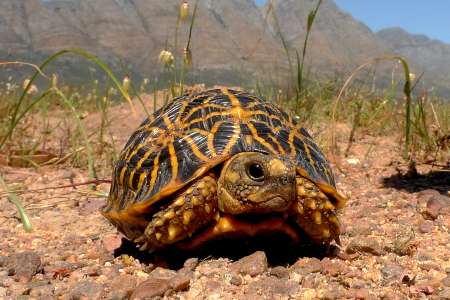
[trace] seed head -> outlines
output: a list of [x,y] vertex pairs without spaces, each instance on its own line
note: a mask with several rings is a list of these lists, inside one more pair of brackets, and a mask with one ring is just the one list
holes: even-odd
[[166,67],[170,67],[172,66],[174,61],[174,57],[172,53],[170,51],[166,50],[162,50],[159,55],[159,59]]
[[128,93],[128,92],[130,85],[130,79],[128,75],[125,75],[122,82],[122,87],[125,92]]
[[52,84],[52,88],[56,89],[58,84],[58,75],[54,73],[52,75],[52,81],[51,79]]
[[180,13],[179,17],[181,22],[183,22],[187,20],[189,16],[189,5],[187,1],[183,1],[180,6]]
[[192,64],[192,53],[190,49],[191,48],[184,48],[183,54],[184,64],[187,66],[191,66]]
[[24,90],[28,85],[30,83],[30,79],[26,79],[23,81],[23,85],[22,86]]
[[[39,90],[35,84],[32,84],[27,91],[28,92],[26,93],[30,95],[35,94],[39,92]],[[30,79],[25,79],[23,83],[23,89],[24,89],[29,85],[30,81]]]

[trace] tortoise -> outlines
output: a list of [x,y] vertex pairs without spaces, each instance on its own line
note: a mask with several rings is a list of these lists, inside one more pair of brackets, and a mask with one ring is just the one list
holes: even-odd
[[275,105],[247,92],[223,88],[208,90],[175,98],[144,121],[132,135],[121,152],[112,175],[112,183],[106,205],[102,208],[102,214],[128,238],[138,244],[141,250],[153,251],[171,245],[193,249],[213,239],[235,235],[252,236],[272,231],[284,233],[298,243],[306,236],[312,243],[329,244],[333,241],[339,242],[340,227],[336,213],[346,202],[345,197],[337,191],[333,174],[328,162],[308,132],[289,115]]

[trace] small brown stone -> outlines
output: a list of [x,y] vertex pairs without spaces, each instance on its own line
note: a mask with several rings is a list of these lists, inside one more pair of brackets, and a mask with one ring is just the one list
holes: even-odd
[[4,267],[6,264],[8,260],[8,257],[4,256],[0,256],[0,267]]
[[301,275],[307,275],[311,273],[313,273],[320,272],[322,269],[322,265],[320,260],[316,258],[302,258],[304,259],[299,259],[291,268],[293,271]]
[[354,289],[353,292],[353,297],[356,299],[368,299],[369,297],[369,291],[367,289],[363,288],[358,288],[360,289]]
[[450,287],[450,274],[448,275],[444,278],[441,280],[443,281],[441,281],[444,286],[449,287]]
[[191,278],[192,277],[185,274],[177,274],[169,280],[169,284],[171,288],[172,288],[176,291],[180,291],[187,290],[189,287],[191,279]]
[[418,243],[416,240],[414,232],[409,226],[405,226],[397,232],[392,244],[385,246],[385,249],[390,252],[395,253],[400,256],[411,255],[415,253],[417,249]]
[[75,284],[70,290],[69,299],[73,300],[86,299],[100,299],[102,296],[103,290],[103,286],[95,282],[89,281],[83,281]]
[[431,270],[435,270],[440,271],[441,269],[441,267],[437,264],[433,262],[423,262],[425,263],[420,263],[419,266],[422,270],[430,271]]
[[439,191],[432,189],[425,189],[427,190],[423,190],[417,193],[418,197],[426,199],[432,198],[430,197],[434,196],[438,196],[440,195]]
[[423,293],[426,295],[430,295],[434,294],[435,291],[433,287],[429,285],[415,285],[410,287],[410,291],[412,294],[416,294]]
[[447,212],[448,213],[450,206],[450,198],[445,196],[439,195],[435,195],[437,196],[433,196],[427,201],[425,209],[421,212],[423,217],[428,220],[435,220],[438,216]]
[[328,258],[324,258],[321,262],[322,266],[321,271],[322,274],[330,276],[335,277],[340,274],[344,274],[346,273],[348,268],[347,267],[342,261],[333,261]]
[[173,277],[177,274],[175,271],[168,269],[160,267],[156,267],[150,274],[150,276],[154,278],[165,279],[169,279]]
[[122,236],[117,234],[113,234],[115,235],[110,235],[103,237],[102,242],[103,245],[105,249],[109,252],[114,252],[114,250],[120,247],[122,243]]
[[240,275],[233,273],[226,273],[225,276],[227,281],[231,284],[236,286],[240,286],[243,282],[242,277],[241,279]]
[[97,266],[89,266],[86,270],[86,274],[89,276],[93,277],[98,276],[101,274],[101,271],[99,267]]
[[327,286],[327,288],[324,292],[323,299],[328,299],[332,300],[339,299],[343,299],[345,298],[347,293],[344,287],[336,283],[332,282]]
[[54,287],[50,284],[45,284],[47,285],[37,286],[30,289],[29,296],[34,298],[47,299],[52,298]]
[[39,255],[35,252],[29,251],[25,251],[27,252],[18,253],[14,255],[8,260],[6,264],[9,270],[9,275],[15,275],[15,278],[21,281],[26,282],[30,281],[34,275],[42,270],[41,260]]
[[346,250],[347,253],[352,254],[360,252],[362,252],[378,256],[383,254],[384,252],[376,239],[369,237],[365,237],[361,238],[357,238],[353,239],[347,247]]
[[124,294],[128,297],[130,296],[137,284],[137,281],[135,277],[131,275],[127,274],[123,274],[116,277],[110,282],[110,285],[111,289],[117,292],[120,292],[120,294]]
[[261,251],[258,251],[250,255],[242,258],[236,262],[231,265],[231,269],[236,272],[246,275],[247,274],[253,277],[262,274],[267,271],[268,264],[267,259],[265,253]]
[[404,268],[397,264],[393,263],[387,263],[381,270],[381,272],[384,278],[387,282],[397,282],[401,280],[402,275],[404,272]]
[[191,276],[191,274],[195,269],[197,266],[199,262],[198,258],[190,258],[186,260],[183,266],[177,273],[186,275]]
[[277,266],[271,269],[270,268],[269,274],[276,277],[281,278],[285,278],[289,276],[289,272],[285,267],[281,266]]
[[199,259],[197,258],[191,258],[187,259],[184,263],[183,268],[187,268],[191,270],[192,271],[196,268],[199,263]]
[[421,222],[419,226],[419,231],[422,233],[428,233],[432,231],[434,226],[433,222],[428,220]]
[[130,297],[131,300],[136,299],[145,299],[158,296],[163,296],[165,292],[170,289],[169,279],[154,278],[150,278],[137,286]]
[[353,260],[359,256],[358,253],[349,254],[344,251],[343,251],[339,249],[336,253],[336,257],[340,259],[345,261],[349,261]]
[[298,293],[300,287],[297,283],[287,280],[280,279],[275,277],[270,276],[268,277],[263,277],[259,280],[254,281],[250,283],[247,288],[250,296],[246,299],[286,299],[295,294]]
[[87,200],[82,203],[79,209],[79,213],[81,216],[85,216],[94,214],[104,205],[104,201],[103,203],[102,199],[96,198],[88,198]]
[[438,294],[439,298],[439,299],[448,300],[450,299],[450,289],[449,287],[445,287],[441,292],[440,290],[439,296]]

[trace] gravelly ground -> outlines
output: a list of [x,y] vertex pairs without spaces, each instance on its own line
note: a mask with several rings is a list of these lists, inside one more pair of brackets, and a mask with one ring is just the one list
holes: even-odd
[[[339,215],[345,229],[341,239],[341,247],[334,246],[329,249],[309,249],[298,253],[287,243],[279,243],[275,250],[264,247],[265,239],[247,245],[240,241],[230,241],[223,245],[214,245],[200,253],[162,253],[155,256],[137,254],[130,243],[125,242],[98,212],[105,200],[87,193],[86,187],[53,189],[24,193],[22,197],[34,228],[31,233],[25,233],[16,216],[16,209],[2,196],[0,202],[0,299],[144,299],[154,297],[173,299],[450,299],[450,173],[419,168],[422,175],[411,177],[399,176],[398,151],[392,139],[367,137],[356,143],[349,158],[342,159],[337,174],[338,188],[351,196],[348,204]],[[3,167],[0,171],[11,186],[24,188],[29,191],[51,186],[68,185],[86,180],[86,172],[61,166],[36,169]],[[98,189],[107,193],[109,186],[103,183]],[[213,247],[221,247],[221,252],[214,251]],[[260,245],[267,253],[257,250]]]

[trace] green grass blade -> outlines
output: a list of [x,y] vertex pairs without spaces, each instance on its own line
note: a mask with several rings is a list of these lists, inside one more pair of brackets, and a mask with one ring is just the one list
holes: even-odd
[[[23,113],[19,116],[19,111],[26,96],[33,83],[37,78],[50,63],[55,60],[59,57],[66,54],[75,54],[83,57],[99,66],[108,76],[122,95],[130,105],[134,114],[135,112],[134,107],[132,103],[131,98],[128,93],[124,90],[120,81],[116,77],[108,66],[96,56],[91,54],[83,49],[74,48],[72,49],[65,49],[58,52],[52,55],[45,60],[37,69],[30,79],[30,80],[18,100],[13,111],[9,127],[8,128],[7,133],[0,142],[0,149],[4,146],[5,142],[10,138],[13,132],[15,127],[20,120],[25,114]],[[31,107],[27,107],[29,108],[24,111],[28,111]],[[40,98],[39,101],[44,98]]]
[[7,197],[9,201],[15,205],[18,210],[24,229],[27,233],[32,231],[32,226],[30,221],[24,209],[18,196],[10,190],[8,186],[1,175],[0,176],[0,186],[8,193]]
[[78,129],[84,141],[86,147],[88,163],[88,177],[90,181],[96,178],[96,175],[94,163],[94,156],[93,149],[85,129],[81,121],[80,115],[74,106],[73,107],[72,101],[67,98],[58,88],[54,89],[55,93],[59,96],[62,101],[62,103],[70,109],[74,117],[77,124]]

